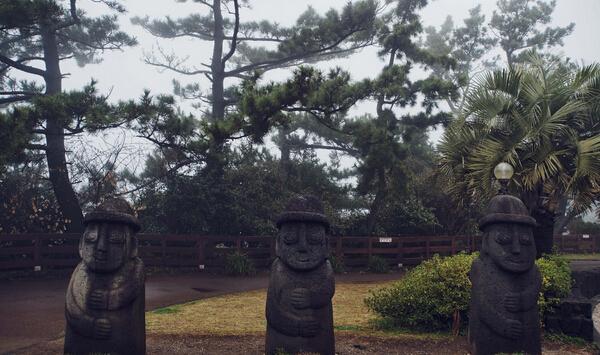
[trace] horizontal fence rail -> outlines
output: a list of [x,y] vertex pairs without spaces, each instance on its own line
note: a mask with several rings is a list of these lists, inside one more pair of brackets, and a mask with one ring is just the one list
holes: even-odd
[[[194,235],[138,234],[138,254],[147,266],[168,267],[190,267],[216,269],[223,268],[227,254],[239,252],[248,256],[258,268],[268,267],[275,256],[275,239],[271,236],[216,236]],[[461,251],[470,252],[479,249],[481,238],[477,236],[398,236],[376,237],[339,236],[330,238],[330,252],[347,267],[365,267],[373,255],[385,259],[392,266],[414,265],[437,254],[444,256],[453,255]],[[80,260],[78,249],[80,234],[23,234],[19,235],[0,235],[0,270],[63,268],[74,267]],[[555,245],[560,251],[570,253],[591,253],[600,251],[600,235],[569,235],[555,237]]]

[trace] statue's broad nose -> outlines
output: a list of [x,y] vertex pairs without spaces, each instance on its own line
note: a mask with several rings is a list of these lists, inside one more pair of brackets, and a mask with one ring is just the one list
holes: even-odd
[[520,244],[519,239],[518,237],[514,237],[512,238],[511,251],[512,253],[517,255],[520,254],[521,245]]

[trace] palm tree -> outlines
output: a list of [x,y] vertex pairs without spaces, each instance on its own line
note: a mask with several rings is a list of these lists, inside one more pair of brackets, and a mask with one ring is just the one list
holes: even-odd
[[515,167],[515,175],[510,184],[511,191],[518,193],[539,225],[534,232],[539,254],[551,252],[553,242],[553,228],[558,207],[566,198],[570,203],[570,214],[577,215],[590,209],[600,202],[600,65],[596,64],[574,68],[556,60],[548,62],[532,51],[526,64],[505,70],[490,72],[481,77],[468,97],[465,110],[446,131],[438,148],[440,155],[440,172],[446,179],[449,191],[461,205],[487,200],[494,194],[493,169],[498,162],[506,161]]

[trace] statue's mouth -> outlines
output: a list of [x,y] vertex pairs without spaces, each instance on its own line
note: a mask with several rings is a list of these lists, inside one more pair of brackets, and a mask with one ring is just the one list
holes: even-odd
[[528,263],[526,261],[522,259],[509,258],[507,260],[509,263],[521,265]]
[[107,261],[107,255],[103,253],[96,253],[95,255],[94,253],[94,258],[96,261],[103,262]]

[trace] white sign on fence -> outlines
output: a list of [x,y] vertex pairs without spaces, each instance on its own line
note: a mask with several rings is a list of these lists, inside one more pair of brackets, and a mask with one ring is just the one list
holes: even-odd
[[582,237],[584,239],[589,239],[590,237],[590,235],[588,234],[583,234]]
[[380,237],[379,240],[380,243],[390,243],[392,242],[392,238],[390,237]]

